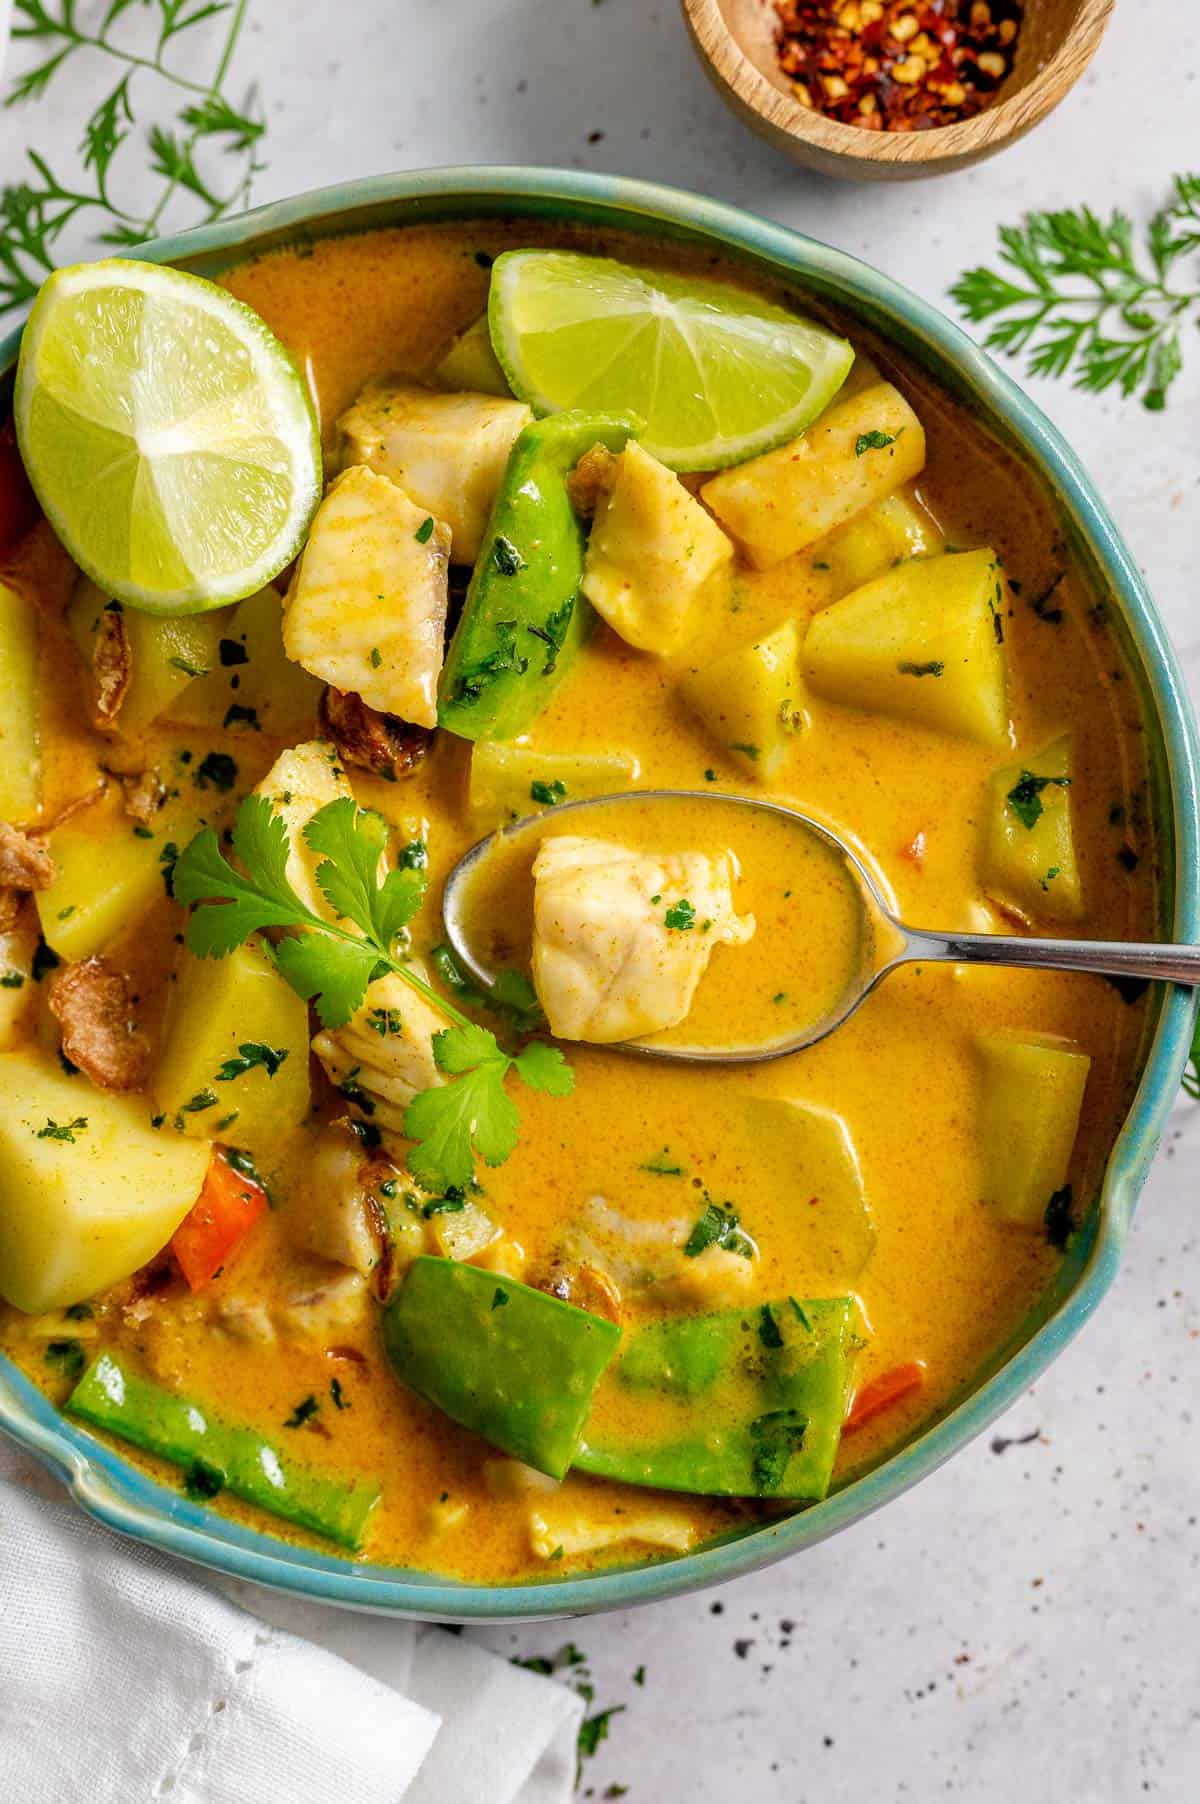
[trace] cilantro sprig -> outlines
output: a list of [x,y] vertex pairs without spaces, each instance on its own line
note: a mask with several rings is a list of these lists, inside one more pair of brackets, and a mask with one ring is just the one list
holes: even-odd
[[286,875],[290,844],[286,826],[265,797],[249,796],[240,805],[230,838],[235,865],[225,855],[212,828],[204,828],[181,853],[174,871],[174,896],[191,910],[186,936],[189,949],[198,957],[226,957],[253,934],[269,929],[299,929],[276,943],[271,952],[280,971],[299,995],[314,1002],[321,1025],[336,1031],[361,1008],[370,981],[392,972],[455,1024],[432,1035],[432,1050],[439,1070],[455,1081],[417,1094],[405,1112],[404,1131],[414,1143],[407,1159],[414,1176],[429,1190],[444,1191],[471,1183],[476,1155],[493,1167],[508,1159],[518,1142],[519,1113],[504,1084],[513,1070],[526,1087],[560,1097],[572,1092],[574,1076],[557,1048],[535,1041],[513,1054],[430,985],[405,961],[406,929],[424,900],[428,878],[423,867],[402,866],[381,871],[388,840],[387,822],[346,796],[320,808],[304,829],[305,843],[320,856],[314,878],[336,919],[317,914],[297,894]]
[[996,320],[984,340],[986,347],[1015,357],[1025,354],[1028,373],[1057,379],[1073,373],[1076,387],[1095,393],[1116,385],[1126,398],[1140,391],[1144,407],[1160,412],[1183,363],[1183,327],[1197,322],[1200,288],[1195,272],[1179,285],[1180,259],[1200,248],[1200,174],[1177,174],[1172,199],[1151,218],[1142,250],[1135,245],[1133,222],[1119,210],[1104,220],[1089,207],[1028,213],[1019,225],[1000,228],[1000,258],[1016,276],[980,265],[965,272],[949,291],[970,321]]

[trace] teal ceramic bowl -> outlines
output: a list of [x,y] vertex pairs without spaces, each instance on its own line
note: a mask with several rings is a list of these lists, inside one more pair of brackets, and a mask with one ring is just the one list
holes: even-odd
[[[469,168],[405,173],[322,190],[149,246],[139,255],[210,275],[267,248],[327,235],[439,219],[497,217],[571,221],[646,236],[648,257],[664,239],[716,250],[771,279],[821,299],[895,343],[1021,457],[1046,491],[1097,592],[1108,599],[1143,694],[1162,862],[1161,936],[1179,941],[1200,941],[1196,729],[1181,674],[1141,575],[1081,464],[1050,422],[971,340],[930,306],[866,264],[800,235],[700,196],[615,178],[555,171]],[[1048,1296],[949,1409],[876,1467],[848,1477],[820,1506],[746,1530],[680,1558],[510,1586],[477,1586],[424,1573],[315,1554],[233,1524],[152,1480],[62,1416],[7,1362],[0,1358],[0,1426],[62,1478],[81,1507],[107,1525],[166,1552],[305,1597],[375,1611],[456,1621],[503,1621],[627,1607],[730,1580],[803,1550],[878,1509],[939,1466],[1018,1398],[1074,1336],[1108,1290],[1120,1263],[1138,1195],[1177,1091],[1190,1043],[1196,1004],[1190,992],[1171,988],[1159,996],[1146,1039],[1140,1083],[1105,1173],[1101,1194]],[[20,333],[0,345],[0,416],[7,409]]]

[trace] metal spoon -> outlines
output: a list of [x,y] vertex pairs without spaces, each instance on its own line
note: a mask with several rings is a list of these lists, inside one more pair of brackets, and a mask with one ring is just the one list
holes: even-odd
[[558,820],[628,803],[756,810],[785,818],[798,832],[812,835],[841,858],[854,885],[862,911],[864,958],[834,1008],[790,1036],[757,1046],[728,1048],[636,1040],[608,1048],[672,1062],[748,1064],[775,1060],[815,1044],[847,1020],[885,976],[901,966],[913,962],[993,965],[1083,972],[1118,977],[1168,981],[1191,986],[1200,984],[1200,946],[1040,938],[992,934],[949,933],[911,927],[895,916],[860,857],[824,825],[785,804],[713,791],[640,790],[561,804],[520,820],[479,842],[460,859],[448,877],[442,902],[446,936],[457,960],[486,988],[496,977],[470,941],[463,915],[469,885],[496,846],[527,837],[534,843]]

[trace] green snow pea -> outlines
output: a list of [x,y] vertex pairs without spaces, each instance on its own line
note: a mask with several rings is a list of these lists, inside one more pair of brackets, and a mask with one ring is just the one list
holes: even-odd
[[[632,1483],[692,1493],[819,1500],[827,1491],[844,1418],[853,1317],[850,1298],[799,1301],[789,1298],[745,1309],[663,1320],[630,1335],[609,1386],[588,1420],[575,1466],[584,1472]],[[655,1407],[640,1414],[630,1411],[628,1394],[655,1399]]]
[[459,622],[446,658],[439,689],[439,723],[465,739],[512,738],[525,730],[547,703],[594,622],[593,610],[580,594],[585,542],[584,529],[568,498],[567,477],[582,455],[598,443],[618,453],[641,424],[631,416],[567,411],[530,423],[516,440],[493,508]]
[[137,1376],[107,1351],[93,1360],[64,1406],[68,1413],[185,1469],[190,1494],[207,1499],[224,1489],[269,1513],[311,1531],[355,1552],[360,1549],[366,1524],[381,1495],[375,1486],[355,1484],[308,1468],[246,1426],[227,1423],[204,1407]]
[[560,1479],[572,1463],[596,1383],[616,1348],[621,1332],[617,1326],[516,1281],[462,1262],[422,1255],[416,1259],[383,1316],[383,1342],[398,1378],[452,1418],[523,1462]]

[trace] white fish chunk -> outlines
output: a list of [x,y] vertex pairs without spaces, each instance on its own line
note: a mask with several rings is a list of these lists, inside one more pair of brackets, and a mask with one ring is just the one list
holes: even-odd
[[533,971],[535,987],[553,1033],[562,1038],[611,1044],[674,1026],[685,1018],[715,945],[746,943],[755,931],[754,917],[737,915],[732,898],[733,863],[728,852],[657,855],[635,852],[609,840],[566,835],[544,840],[535,859]]
[[369,707],[428,728],[437,725],[436,690],[443,660],[451,528],[387,477],[362,466],[345,470],[330,487],[315,514],[305,548],[285,601],[283,640],[288,657],[334,688],[359,695]]

